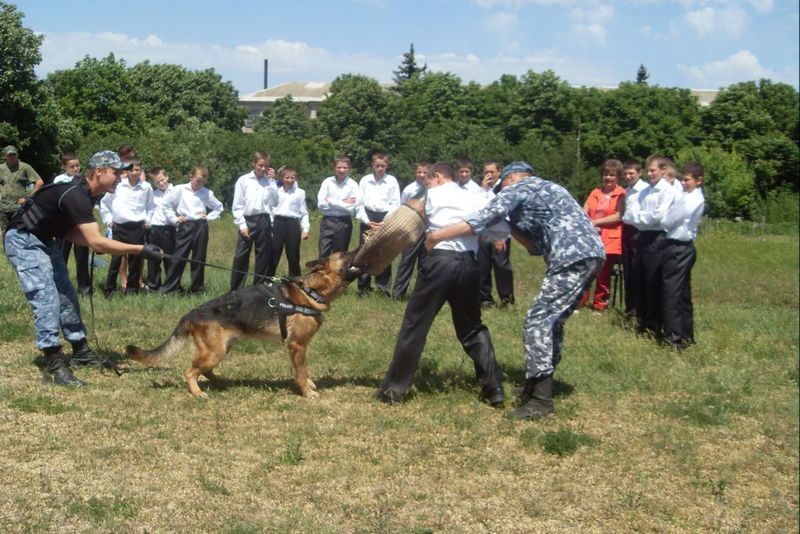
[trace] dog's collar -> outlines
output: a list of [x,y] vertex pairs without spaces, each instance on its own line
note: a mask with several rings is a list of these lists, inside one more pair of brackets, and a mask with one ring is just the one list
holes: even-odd
[[326,303],[323,297],[313,289],[306,286],[302,286],[301,288],[311,299],[320,304],[326,304]]

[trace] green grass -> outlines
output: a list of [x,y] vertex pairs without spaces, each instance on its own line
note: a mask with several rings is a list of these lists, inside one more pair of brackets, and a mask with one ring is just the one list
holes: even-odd
[[[632,531],[715,532],[720,531],[795,532],[798,526],[798,235],[749,235],[711,227],[697,240],[698,258],[693,277],[697,345],[679,354],[636,335],[620,314],[579,313],[567,322],[564,355],[556,375],[556,417],[534,422],[514,422],[479,401],[472,365],[456,341],[447,305],[432,327],[409,400],[393,408],[370,399],[388,365],[405,306],[377,296],[359,300],[353,287],[335,303],[309,350],[309,368],[321,396],[313,401],[298,396],[284,347],[249,340],[234,347],[218,369],[220,384],[204,384],[209,400],[192,398],[182,378],[189,361],[189,349],[162,368],[144,369],[123,356],[126,343],[150,347],[162,342],[187,310],[228,289],[229,272],[206,269],[207,296],[173,298],[145,295],[107,300],[96,296],[94,324],[100,351],[116,359],[127,372],[120,378],[107,371],[83,370],[76,373],[90,385],[77,391],[43,385],[37,366],[30,309],[6,260],[0,261],[0,451],[0,526],[3,531],[30,531],[413,532],[517,532]],[[542,261],[513,248],[517,305],[508,310],[491,309],[485,313],[508,392],[523,379],[521,324],[526,307],[535,296],[543,273]],[[235,229],[229,218],[212,224],[209,263],[230,265]],[[301,249],[304,262],[316,257],[315,234]],[[82,299],[84,317],[91,327],[88,299]],[[106,270],[94,273],[99,284]]]

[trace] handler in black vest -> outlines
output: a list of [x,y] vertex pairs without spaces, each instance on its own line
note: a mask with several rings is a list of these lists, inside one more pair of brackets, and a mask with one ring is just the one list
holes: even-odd
[[61,350],[59,330],[72,345],[73,353],[69,363],[71,367],[100,367],[106,365],[106,361],[96,356],[88,346],[85,327],[81,318],[77,292],[70,282],[65,261],[56,243],[56,238],[65,238],[77,245],[89,246],[97,252],[115,255],[140,254],[150,259],[163,257],[162,251],[153,245],[128,244],[104,238],[94,217],[93,210],[95,201],[106,192],[113,193],[120,181],[120,171],[130,168],[112,150],[95,153],[89,161],[89,173],[84,179],[41,187],[13,216],[4,237],[5,252],[20,281],[21,286],[33,310],[36,346],[44,352],[46,366],[43,373],[45,381],[67,386],[80,386],[85,383],[74,376]]

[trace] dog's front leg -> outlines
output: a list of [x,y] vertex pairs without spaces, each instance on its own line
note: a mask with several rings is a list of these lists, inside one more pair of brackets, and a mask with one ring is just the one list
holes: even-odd
[[288,341],[288,347],[289,353],[294,369],[294,374],[295,380],[303,396],[309,398],[316,398],[318,395],[316,391],[316,386],[309,377],[306,365],[306,345],[295,341]]

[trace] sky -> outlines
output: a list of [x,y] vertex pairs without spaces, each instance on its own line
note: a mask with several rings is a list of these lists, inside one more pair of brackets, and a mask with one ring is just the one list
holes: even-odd
[[506,74],[519,76],[530,70],[538,72],[550,69],[573,86],[612,87],[635,78],[639,64],[648,68],[650,85],[715,90],[736,82],[766,78],[798,87],[800,23],[797,0],[333,0],[252,1],[248,0],[139,0],[135,2],[84,0],[25,0],[13,2],[24,15],[23,25],[46,38],[41,49],[42,61],[35,70],[41,78],[56,70],[68,69],[85,56],[101,58],[112,52],[131,66],[142,61],[177,64],[191,70],[213,68],[243,96],[264,88],[264,59],[269,59],[269,87],[292,81],[330,81],[344,72],[361,74],[388,83],[413,42],[418,64],[427,64],[429,70],[454,73],[463,80],[489,84]]

